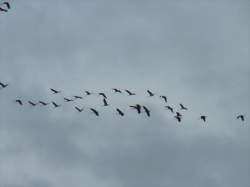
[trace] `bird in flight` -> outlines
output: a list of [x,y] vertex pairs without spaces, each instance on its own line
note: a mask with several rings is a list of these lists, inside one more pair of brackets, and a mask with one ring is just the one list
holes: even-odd
[[108,106],[110,104],[108,104],[106,99],[104,97],[103,100],[104,105],[102,106]]
[[103,96],[103,98],[107,99],[107,97],[105,93],[101,92],[97,94],[99,94],[99,95]]
[[20,99],[17,99],[14,101],[20,105],[23,105],[22,101]]
[[161,95],[160,98],[162,98],[165,102],[166,104],[167,102],[167,97],[163,95]]
[[176,118],[178,122],[181,122],[181,118],[182,120],[181,116],[176,115],[175,117],[174,115],[175,120]]
[[143,108],[146,113],[149,118],[150,116],[150,110],[145,106],[143,106]]
[[136,95],[136,94],[128,90],[125,90],[128,94],[130,96]]
[[93,93],[89,91],[85,91],[86,95],[92,95]]
[[170,106],[165,106],[165,108],[169,110],[173,113],[174,113],[173,108]]
[[52,94],[57,94],[61,92],[52,88],[49,89],[54,93]]
[[237,118],[238,119],[242,120],[240,121],[245,121],[245,119],[244,115],[238,115]]
[[81,96],[72,96],[76,99],[83,99],[83,97]]
[[31,101],[28,101],[28,103],[32,106],[36,106],[38,104]]
[[90,108],[91,111],[97,116],[99,116],[99,112],[95,109],[94,108]]
[[75,106],[75,108],[78,112],[82,112],[84,109],[85,108],[80,108]]
[[181,108],[181,110],[188,110],[188,108],[186,108],[183,104],[179,104]]
[[122,91],[116,88],[111,89],[115,92],[113,93],[122,93]]
[[10,2],[4,1],[6,2],[1,3],[1,5],[4,5],[8,8],[6,9],[11,9],[11,7],[9,3]]
[[75,100],[71,99],[64,97],[64,101],[67,102],[71,102]]
[[207,116],[203,115],[201,115],[200,118],[202,120],[205,122],[206,122]]
[[60,105],[59,105],[53,101],[52,102],[53,106],[56,108],[62,106]]
[[0,13],[1,11],[4,12],[8,12],[8,10],[0,7]]
[[176,115],[180,117],[183,117],[181,116],[183,115],[178,112],[176,112]]
[[1,82],[0,81],[0,85],[2,88],[6,88],[8,85],[9,84],[5,84]]
[[155,93],[151,92],[153,91],[147,90],[148,95],[151,97],[155,95]]
[[40,101],[38,102],[44,106],[48,105],[50,103],[46,103],[42,101]]
[[116,110],[120,116],[124,116],[124,112],[123,112],[118,108],[116,108]]
[[141,112],[141,105],[137,104],[135,105],[131,105],[130,107],[137,110],[137,113],[140,114]]

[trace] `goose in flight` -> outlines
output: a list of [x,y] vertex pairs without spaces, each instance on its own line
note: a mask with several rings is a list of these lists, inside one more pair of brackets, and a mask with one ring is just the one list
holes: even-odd
[[67,102],[71,102],[75,100],[71,99],[64,97],[64,101]]
[[23,103],[20,99],[17,99],[14,101],[20,105],[23,105]]
[[49,89],[54,93],[52,94],[57,94],[61,92],[52,88]]
[[56,108],[62,106],[60,105],[59,105],[53,101],[52,102],[53,106]]
[[135,105],[131,105],[130,107],[137,110],[137,113],[140,114],[141,112],[141,105],[137,104]]
[[97,116],[99,116],[99,112],[95,109],[94,108],[90,108],[91,111]]
[[40,101],[38,102],[44,106],[48,105],[50,103],[46,103],[42,101]]
[[136,94],[128,90],[125,90],[128,94],[130,96],[136,95]]
[[150,116],[150,110],[145,106],[143,106],[143,108],[146,113],[149,118]]
[[72,96],[76,99],[83,99],[83,97],[81,96]]
[[244,115],[238,115],[237,118],[238,119],[242,120],[240,121],[245,121],[245,119]]
[[201,115],[200,117],[201,121],[202,119],[205,123],[206,121],[207,116],[203,115]]
[[36,106],[38,104],[31,101],[28,101],[28,103],[32,106]]
[[8,10],[0,7],[0,13],[1,11],[4,12],[8,12]]
[[155,93],[154,93],[149,90],[147,90],[148,95],[151,97],[155,95]]
[[120,116],[124,116],[124,112],[123,112],[118,108],[116,108],[116,110]]
[[188,110],[188,108],[186,108],[183,104],[179,104],[181,108],[181,110]]
[[169,110],[173,113],[174,113],[173,108],[170,106],[165,106],[165,108]]
[[160,98],[162,98],[165,102],[166,104],[167,102],[167,97],[163,95],[161,95]]
[[116,88],[111,89],[115,92],[113,93],[122,93],[122,91]]
[[82,112],[84,109],[85,108],[80,108],[75,106],[75,108],[78,112]]
[[174,116],[175,120],[176,118],[178,122],[181,122],[181,118],[182,120],[181,116],[176,116],[178,115]]
[[0,81],[0,85],[2,88],[6,88],[8,85],[9,84],[5,84],[1,82]]
[[8,8],[6,9],[11,9],[11,7],[9,3],[10,2],[4,1],[6,2],[1,3],[1,5],[4,5]]

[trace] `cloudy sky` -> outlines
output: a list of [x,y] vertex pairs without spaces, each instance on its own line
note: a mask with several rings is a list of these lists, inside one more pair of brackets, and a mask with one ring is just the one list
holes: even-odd
[[[0,13],[0,82],[10,83],[8,88],[0,90],[0,186],[7,187],[163,187],[232,187],[236,186],[249,187],[249,116],[250,91],[249,87],[250,69],[249,62],[250,4],[248,0],[158,0],[154,1],[144,0],[42,0],[10,0],[12,8],[8,13]],[[72,103],[64,103],[62,98],[82,94],[84,90],[101,91],[107,93],[111,106],[103,108],[101,98],[94,95]],[[164,103],[159,98],[160,94],[168,95],[169,104],[176,109],[181,102],[190,108],[184,114],[183,122],[179,124],[168,111],[164,110]],[[149,119],[143,114],[139,116],[127,106],[138,102],[149,107],[153,116]],[[33,108],[27,104],[28,100],[36,101],[40,100],[61,102],[62,107],[55,109],[51,106]],[[133,90],[138,95],[131,97],[115,94],[110,89],[114,87]],[[127,115],[123,118],[118,116],[114,110],[115,106],[121,108]],[[89,106],[100,110],[100,117],[96,117],[88,111]],[[246,115],[246,121],[242,123],[234,118],[241,113]],[[15,98],[20,98],[26,103],[22,108],[14,103]],[[154,91],[157,95],[151,98],[146,96],[146,88]],[[79,115],[73,106],[85,106],[85,111]],[[48,90],[52,87],[62,91],[60,95],[54,95]],[[197,118],[204,113],[209,119],[205,124]]]

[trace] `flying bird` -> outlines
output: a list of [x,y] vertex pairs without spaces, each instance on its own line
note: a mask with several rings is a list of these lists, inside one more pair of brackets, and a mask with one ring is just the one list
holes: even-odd
[[128,94],[130,96],[136,95],[136,94],[128,90],[125,90]]
[[178,122],[181,122],[181,118],[182,120],[181,116],[176,116],[178,115],[174,116],[174,118],[178,120]]
[[102,106],[108,106],[110,104],[108,104],[106,99],[104,97],[103,100],[104,105]]
[[8,12],[8,10],[6,9],[4,9],[0,7],[0,11],[4,12]]
[[70,102],[75,100],[71,99],[64,97],[64,101],[66,102]]
[[94,93],[87,91],[85,91],[86,95],[92,95]]
[[97,93],[102,96],[106,99],[107,99],[107,97],[105,93],[99,92],[101,93]]
[[205,123],[206,121],[207,116],[203,115],[199,117],[201,118],[200,119],[204,121]]
[[23,105],[22,101],[20,99],[17,99],[14,101],[20,105]]
[[52,88],[49,89],[54,93],[52,94],[57,94],[61,92]]
[[32,106],[36,106],[38,104],[31,101],[28,101],[28,103]]
[[83,97],[81,96],[74,96],[75,99],[83,99]]
[[48,105],[50,103],[46,103],[42,101],[40,101],[38,102],[44,106]]
[[62,106],[60,105],[59,105],[53,101],[52,102],[53,106],[56,108]]
[[90,108],[91,111],[97,116],[99,116],[99,112],[95,109],[94,108]]
[[1,3],[1,5],[6,5],[7,9],[11,9],[11,7],[9,3],[10,2],[4,1],[6,2]]
[[183,115],[178,112],[176,112],[176,115],[180,117],[183,117],[181,116]]
[[179,104],[181,108],[181,110],[188,110],[188,108],[186,108],[183,104]]
[[124,112],[123,112],[118,108],[116,108],[116,110],[120,116],[124,116]]
[[147,90],[147,92],[149,95],[151,97],[155,95],[156,94],[150,91],[151,90]]
[[165,102],[166,104],[167,102],[167,97],[163,95],[161,95],[160,98],[162,98]]
[[146,113],[149,118],[150,116],[150,110],[145,106],[143,106],[143,108]]
[[122,93],[122,91],[116,88],[111,89],[114,90],[115,93]]
[[242,120],[240,121],[245,121],[245,119],[244,115],[238,115],[237,118],[238,119]]
[[131,105],[130,107],[137,110],[138,114],[142,113],[141,112],[141,105],[137,104],[135,105]]
[[82,112],[84,109],[85,108],[79,108],[75,106],[75,108],[78,112]]
[[174,113],[173,108],[170,106],[165,106],[165,108],[169,110],[173,113]]
[[5,84],[1,82],[0,81],[0,85],[2,88],[6,88],[8,85],[9,84]]

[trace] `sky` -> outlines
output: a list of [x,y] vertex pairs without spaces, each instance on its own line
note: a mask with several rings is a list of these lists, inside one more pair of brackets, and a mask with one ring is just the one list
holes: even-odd
[[[8,87],[0,90],[0,186],[7,187],[134,187],[201,187],[249,187],[249,142],[250,92],[249,87],[250,69],[249,64],[250,2],[246,0],[235,1],[231,0],[158,0],[154,1],[130,0],[125,1],[107,0],[42,0],[10,0],[11,10],[0,14],[0,82],[9,83]],[[164,109],[164,104],[159,95],[167,95],[169,104],[177,111],[180,102],[189,107],[188,111],[183,112],[183,121],[179,124],[170,112]],[[138,115],[127,106],[138,103],[149,107],[152,115],[149,119],[145,114]],[[51,106],[32,107],[27,104],[28,100],[36,101],[40,100],[59,103],[63,106],[55,109]],[[84,90],[107,93],[110,106],[102,107],[102,96],[84,96]],[[125,94],[114,94],[110,88],[130,89],[138,94],[130,98]],[[82,95],[85,99],[67,103],[63,102],[63,97],[71,97],[75,95]],[[90,106],[100,110],[100,117],[95,117],[89,110]],[[125,111],[125,116],[120,118],[115,111],[116,106]],[[244,114],[246,118],[245,123],[235,119],[238,114]],[[61,94],[53,95],[48,88],[60,89]],[[18,98],[24,100],[24,106],[19,106],[13,101]],[[78,113],[73,106],[85,107],[84,113]],[[148,97],[146,93],[148,88],[157,94],[153,97]],[[206,124],[199,120],[200,115],[208,115]]]

